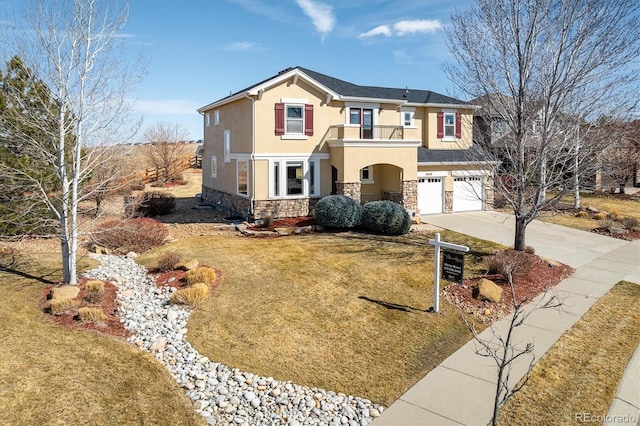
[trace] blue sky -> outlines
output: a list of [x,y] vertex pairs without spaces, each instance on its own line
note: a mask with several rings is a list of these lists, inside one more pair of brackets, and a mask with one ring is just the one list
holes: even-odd
[[[472,0],[140,0],[129,0],[129,19],[124,31],[132,61],[140,52],[147,63],[147,76],[130,96],[136,100],[136,114],[144,118],[136,143],[146,128],[158,122],[177,123],[184,127],[195,141],[202,138],[202,119],[196,109],[271,76],[285,68],[298,65],[358,84],[433,90],[456,97],[455,89],[442,72],[442,63],[450,58],[445,42],[444,29],[454,8],[466,8]],[[12,6],[23,5],[24,0],[0,0],[0,24]]]
[[454,7],[465,7],[469,1],[423,0],[178,0],[132,0],[126,31],[132,48],[140,47],[148,63],[148,74],[136,92],[138,114],[144,114],[143,129],[159,121],[182,124],[189,132],[192,139],[202,139],[202,120],[196,109],[275,74],[285,68],[298,65],[358,84],[425,89],[455,95],[453,86],[445,77],[441,68],[443,61],[449,58],[443,30]]

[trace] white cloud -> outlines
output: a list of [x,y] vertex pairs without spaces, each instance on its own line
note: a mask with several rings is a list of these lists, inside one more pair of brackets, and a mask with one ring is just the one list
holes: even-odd
[[334,15],[332,6],[318,1],[308,0],[296,0],[297,4],[312,21],[317,31],[321,33],[323,36],[332,31],[335,26],[336,20]]
[[402,36],[406,34],[415,33],[427,33],[434,32],[439,29],[444,28],[440,21],[436,20],[402,20],[404,21],[399,21],[394,24],[394,28],[398,36]]
[[380,25],[366,32],[361,33],[357,38],[363,38],[383,35],[387,37],[394,36],[402,36],[415,33],[431,33],[443,28],[443,26],[441,22],[437,20],[404,20],[396,22],[390,26],[386,24]]
[[391,28],[387,25],[380,25],[366,32],[362,33],[357,37],[359,38],[363,38],[370,37],[378,35],[383,35],[388,37],[392,35]]
[[222,48],[223,50],[232,51],[260,51],[264,50],[259,44],[252,42],[234,42],[223,45]]
[[197,114],[197,109],[202,105],[197,105],[190,101],[180,100],[143,100],[139,99],[134,101],[134,110],[143,114],[166,115],[192,115]]

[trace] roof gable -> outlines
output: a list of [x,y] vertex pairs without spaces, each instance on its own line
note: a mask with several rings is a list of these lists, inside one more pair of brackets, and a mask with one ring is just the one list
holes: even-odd
[[431,91],[410,89],[369,86],[361,86],[305,68],[297,66],[280,71],[277,75],[273,76],[203,107],[197,110],[201,112],[215,106],[224,104],[248,95],[255,95],[293,77],[295,79],[301,78],[327,95],[327,99],[337,99],[345,101],[352,100],[371,100],[402,104],[436,105],[459,106],[472,107],[469,103]]

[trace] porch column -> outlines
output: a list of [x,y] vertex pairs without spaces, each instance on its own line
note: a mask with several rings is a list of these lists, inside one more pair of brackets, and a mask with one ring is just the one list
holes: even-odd
[[402,205],[406,210],[410,210],[417,211],[418,180],[401,180]]
[[336,182],[336,193],[339,195],[343,195],[351,198],[361,203],[361,182]]

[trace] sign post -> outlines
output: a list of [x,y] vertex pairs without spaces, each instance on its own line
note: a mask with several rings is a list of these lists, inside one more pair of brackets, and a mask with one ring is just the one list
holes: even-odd
[[[463,252],[469,252],[469,247],[445,242],[440,240],[440,234],[436,232],[435,238],[428,241],[429,244],[434,246],[435,250],[434,269],[434,299],[433,312],[438,313],[439,311],[439,299],[440,277],[440,249],[443,248]],[[457,268],[458,263],[451,261],[456,258],[457,253],[445,253],[445,256],[450,255],[454,255],[449,257],[450,262],[449,265],[451,265],[445,273],[445,278],[455,278],[459,275],[461,281],[461,276],[463,271],[463,267]],[[461,255],[463,260],[464,256],[465,255]]]

